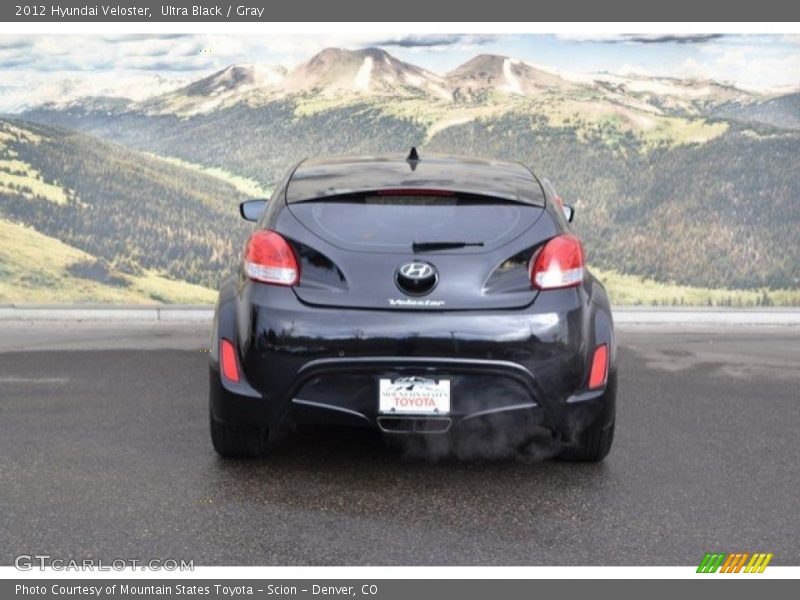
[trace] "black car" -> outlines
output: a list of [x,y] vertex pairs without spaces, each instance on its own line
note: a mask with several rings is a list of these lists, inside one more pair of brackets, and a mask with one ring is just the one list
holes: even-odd
[[271,199],[247,201],[239,207],[243,217],[258,224],[247,242],[240,270],[222,284],[215,314],[210,359],[210,421],[213,446],[224,457],[264,456],[268,448],[268,436],[282,425],[309,422],[374,428],[396,439],[500,439],[512,447],[535,443],[571,460],[600,461],[609,453],[614,433],[616,385],[616,346],[609,301],[603,285],[586,269],[582,244],[569,228],[573,209],[563,204],[547,181],[541,180],[522,164],[421,154],[413,148],[409,155],[303,160],[278,184]]

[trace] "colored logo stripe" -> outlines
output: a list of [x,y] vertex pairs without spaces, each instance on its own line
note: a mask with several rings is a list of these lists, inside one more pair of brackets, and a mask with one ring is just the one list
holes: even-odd
[[733,554],[729,554],[720,571],[722,573],[738,573],[749,556],[749,553],[735,553]]
[[726,557],[726,553],[706,553],[697,570],[698,573],[715,573]]
[[759,554],[754,554],[744,571],[746,573],[763,573],[773,556],[773,553],[764,554],[766,553],[757,553]]
[[773,553],[733,553],[729,554],[723,553],[706,553],[697,569],[697,573],[736,573],[742,572],[747,573],[763,573],[773,557]]

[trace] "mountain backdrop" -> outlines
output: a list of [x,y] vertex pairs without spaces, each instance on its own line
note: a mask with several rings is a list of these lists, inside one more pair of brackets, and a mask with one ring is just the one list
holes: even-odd
[[[616,282],[668,288],[652,302],[768,303],[797,301],[800,279],[800,93],[758,94],[715,81],[611,75],[571,76],[505,56],[478,55],[449,73],[437,74],[405,62],[378,48],[359,50],[327,49],[292,70],[272,65],[234,65],[180,87],[153,86],[152,95],[105,92],[102,96],[72,93],[61,100],[32,104],[0,121],[0,221],[9,239],[37,234],[82,254],[60,270],[62,279],[102,286],[106,294],[128,294],[131,300],[202,301],[236,263],[247,228],[237,220],[236,203],[249,195],[265,195],[290,165],[307,156],[406,152],[414,144],[424,152],[451,153],[522,161],[553,182],[563,198],[577,207],[575,227],[585,240],[590,264]],[[0,300],[31,299],[47,293],[47,285],[12,260],[0,253],[0,271],[11,274],[0,292]],[[140,281],[157,279],[172,286],[169,294],[143,287]],[[620,301],[651,301],[627,288]],[[691,289],[718,290],[703,296],[692,295]]]

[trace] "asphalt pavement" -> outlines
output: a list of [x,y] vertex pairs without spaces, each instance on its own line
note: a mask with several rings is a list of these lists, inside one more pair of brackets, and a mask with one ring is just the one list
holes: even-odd
[[692,565],[708,551],[774,552],[773,564],[800,564],[800,328],[712,327],[685,332],[667,328],[632,327],[621,331],[617,437],[610,456],[600,465],[574,464],[517,456],[496,460],[431,459],[384,446],[378,437],[346,431],[310,431],[288,438],[264,461],[223,461],[214,454],[207,431],[207,328],[202,324],[123,325],[6,324],[0,334],[0,564],[12,564],[15,555],[44,553],[63,558],[192,558],[197,565],[328,565],[571,564]]

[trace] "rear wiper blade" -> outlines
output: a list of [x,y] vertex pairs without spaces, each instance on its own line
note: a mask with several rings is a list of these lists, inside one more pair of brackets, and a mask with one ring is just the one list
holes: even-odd
[[417,252],[432,251],[452,249],[467,247],[481,247],[485,244],[481,242],[439,241],[441,242],[412,242],[412,251]]

